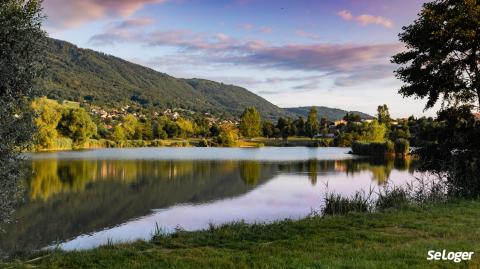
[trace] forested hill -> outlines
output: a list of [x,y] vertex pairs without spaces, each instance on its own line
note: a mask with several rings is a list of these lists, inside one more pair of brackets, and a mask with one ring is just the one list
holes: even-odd
[[[362,119],[370,119],[374,118],[372,116],[365,113],[360,112],[356,111],[348,111],[340,109],[332,108],[321,106],[317,106],[316,108],[318,112],[318,117],[319,119],[323,117],[328,119],[329,120],[338,120],[342,119],[345,115],[347,113],[351,113],[359,115]],[[296,107],[292,108],[286,108],[284,109],[293,114],[304,117],[305,118],[307,117],[311,107]]]
[[257,95],[243,88],[200,79],[178,79],[163,73],[112,56],[86,49],[82,49],[70,43],[49,38],[46,74],[41,83],[45,93],[49,98],[60,100],[82,101],[86,100],[98,105],[107,106],[119,106],[135,102],[145,107],[170,108],[183,108],[199,112],[211,112],[218,115],[237,116],[248,106],[255,106],[265,118],[276,118],[282,116],[292,116],[287,112]]
[[[269,102],[263,98],[243,88],[207,80],[199,79],[179,79],[143,66],[126,61],[117,57],[86,49],[79,48],[73,44],[60,40],[48,39],[46,75],[40,82],[46,96],[55,100],[86,101],[105,107],[117,107],[129,104],[136,103],[146,108],[164,109],[169,108],[183,108],[198,112],[209,112],[221,116],[239,116],[246,107],[256,107],[264,118],[275,119],[281,117],[293,117],[302,116],[306,117],[309,107],[283,109]],[[339,119],[343,117],[347,111],[322,107],[318,107],[320,117],[325,117],[331,120]],[[363,113],[357,113],[366,118],[371,117]]]

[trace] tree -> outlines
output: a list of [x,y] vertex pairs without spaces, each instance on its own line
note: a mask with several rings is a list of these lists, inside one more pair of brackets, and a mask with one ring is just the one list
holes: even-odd
[[126,136],[125,131],[123,127],[119,125],[115,126],[113,131],[112,138],[114,141],[119,142],[125,140],[126,140]]
[[44,98],[40,98],[32,103],[32,107],[36,116],[34,120],[36,128],[37,128],[36,141],[39,147],[45,149],[52,148],[54,141],[58,136],[57,127],[60,121],[62,115],[60,111],[59,104],[55,101]]
[[305,122],[303,118],[304,117],[300,117],[292,123],[296,126],[296,135],[299,136],[304,136],[305,134]]
[[348,113],[348,111],[345,116],[344,115],[343,120],[347,121],[347,123],[359,122],[361,119],[360,115],[352,113]]
[[229,122],[221,124],[220,127],[220,133],[218,137],[216,137],[217,143],[222,146],[230,147],[234,146],[237,142],[238,138],[238,134],[239,130],[237,128],[233,123],[227,123]]
[[245,109],[241,117],[240,124],[239,128],[242,135],[249,138],[254,137],[261,135],[261,117],[259,113],[254,107],[250,107]]
[[10,221],[14,206],[21,195],[19,191],[19,180],[23,171],[19,169],[18,151],[25,149],[31,140],[35,130],[32,112],[29,108],[32,100],[37,94],[34,82],[39,75],[44,57],[43,51],[45,39],[45,34],[41,29],[43,18],[41,11],[41,2],[33,0],[26,1],[20,0],[2,0],[0,4],[0,142],[0,223]]
[[383,105],[378,106],[377,110],[377,114],[378,122],[381,124],[389,124],[391,120],[388,106],[385,104]]
[[392,57],[392,62],[403,66],[396,71],[396,76],[405,83],[398,92],[406,97],[428,98],[425,109],[432,108],[440,99],[443,107],[456,107],[463,104],[478,104],[480,108],[480,2],[473,0],[439,0],[429,3],[425,3],[417,19],[414,23],[403,28],[403,32],[399,34],[399,38],[409,49]]
[[139,123],[136,117],[132,115],[128,114],[130,115],[125,116],[122,122],[122,127],[124,130],[125,135],[126,139],[130,140],[135,138],[135,134],[138,129]]
[[317,118],[317,109],[314,107],[312,107],[307,118],[307,120],[305,126],[305,132],[308,137],[312,138],[318,133],[319,129],[319,124]]
[[66,136],[70,137],[76,145],[80,145],[88,141],[92,136],[96,134],[97,128],[95,124],[92,120],[89,114],[82,108],[71,108],[65,110],[62,116],[60,123],[60,127],[63,132]]
[[275,132],[275,126],[272,122],[268,121],[264,121],[262,125],[262,132],[264,137],[270,138],[274,136]]

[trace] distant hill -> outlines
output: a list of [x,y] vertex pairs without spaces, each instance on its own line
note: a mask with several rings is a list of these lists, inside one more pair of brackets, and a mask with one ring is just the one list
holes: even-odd
[[163,73],[112,56],[86,49],[82,49],[70,43],[49,38],[47,64],[45,77],[40,83],[45,93],[49,98],[62,100],[83,101],[88,100],[97,105],[116,106],[128,104],[135,102],[145,107],[166,108],[182,108],[200,112],[209,112],[229,116],[239,116],[246,106],[255,106],[265,118],[275,118],[289,115],[286,111],[276,106],[259,96],[243,88],[200,79],[178,79]]
[[[284,109],[273,104],[246,89],[240,87],[202,79],[179,79],[143,66],[129,62],[113,56],[87,49],[83,49],[64,41],[52,39],[48,39],[46,73],[40,84],[46,96],[52,99],[74,101],[78,102],[87,101],[93,104],[108,107],[116,107],[134,103],[148,109],[182,108],[198,112],[208,112],[225,117],[239,117],[246,107],[256,107],[264,118],[275,120],[280,117],[289,117],[294,118],[308,115],[309,107],[290,108]],[[340,119],[346,114],[345,110],[318,107],[319,115],[332,120]],[[366,118],[372,118],[369,115],[359,112],[355,112]]]
[[[358,114],[363,119],[370,119],[374,118],[374,117],[365,113],[360,112],[356,111],[348,111],[340,109],[324,107],[325,106],[316,106],[318,113],[318,119],[322,118],[323,117],[327,118],[329,120],[333,121],[342,119],[346,114],[347,113],[351,113]],[[294,114],[301,116],[305,118],[307,117],[310,111],[311,107],[295,107],[293,108],[283,108],[287,111]]]

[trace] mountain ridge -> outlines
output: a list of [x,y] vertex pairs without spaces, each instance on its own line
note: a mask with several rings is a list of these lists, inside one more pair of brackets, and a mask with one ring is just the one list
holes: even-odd
[[[274,120],[280,117],[289,117],[294,118],[305,115],[305,107],[293,108],[280,108],[258,95],[244,88],[204,79],[195,78],[189,79],[177,78],[144,66],[127,61],[118,57],[88,49],[84,49],[65,41],[49,38],[47,42],[47,57],[45,75],[40,81],[40,86],[46,96],[52,99],[82,102],[86,101],[96,105],[105,106],[121,106],[135,103],[147,109],[181,108],[203,113],[212,113],[226,118],[239,117],[246,107],[255,107],[264,118]],[[324,106],[325,116],[335,115],[335,119],[339,117],[339,113],[347,112],[343,110],[330,111]]]

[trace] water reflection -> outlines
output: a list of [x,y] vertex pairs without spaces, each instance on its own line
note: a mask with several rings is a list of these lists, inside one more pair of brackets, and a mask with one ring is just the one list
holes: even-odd
[[[411,160],[371,160],[365,159],[285,161],[229,160],[153,160],[63,159],[54,158],[50,159],[33,159],[31,163],[33,176],[25,180],[27,188],[25,203],[18,208],[15,214],[16,224],[6,227],[7,233],[0,235],[0,249],[11,251],[17,249],[36,249],[51,245],[55,242],[63,242],[81,235],[85,235],[128,224],[128,231],[133,234],[140,229],[133,221],[163,210],[170,213],[165,221],[165,215],[156,217],[171,225],[178,224],[189,227],[200,227],[211,218],[228,222],[237,219],[267,220],[267,215],[272,218],[301,217],[314,206],[320,206],[322,185],[318,181],[334,181],[352,190],[359,187],[348,182],[352,180],[369,178],[375,185],[384,184],[394,171],[402,179],[410,177],[414,170]],[[195,208],[196,212],[206,212],[201,216],[182,219],[178,213],[168,211],[183,205],[190,206],[200,205],[205,211]],[[208,210],[226,202],[228,206],[227,213],[221,211],[213,212]],[[240,209],[236,208],[239,203],[243,206],[250,203],[255,204],[255,209],[244,208]],[[298,182],[304,179],[309,181],[309,187]],[[292,191],[297,188],[298,194],[292,196]],[[294,203],[296,207],[282,207]],[[107,237],[115,235],[108,232]],[[274,196],[268,196],[275,191]],[[141,235],[148,235],[147,231]]]

